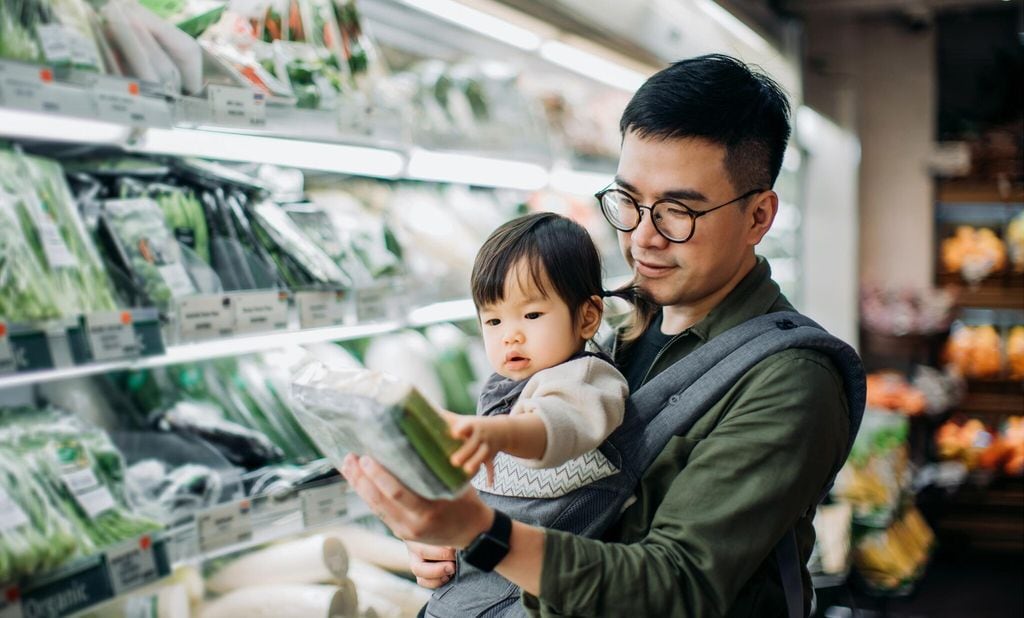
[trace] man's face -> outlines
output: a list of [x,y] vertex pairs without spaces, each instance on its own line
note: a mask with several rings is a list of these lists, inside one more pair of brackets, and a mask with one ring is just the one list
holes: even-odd
[[[695,306],[727,285],[744,265],[749,265],[753,255],[752,250],[768,228],[757,224],[753,203],[745,209],[742,201],[699,218],[692,238],[686,243],[672,243],[658,233],[652,224],[649,210],[644,210],[639,227],[631,232],[618,232],[618,240],[625,259],[635,273],[637,285],[659,306]],[[728,177],[724,164],[726,148],[701,139],[646,139],[629,132],[624,138],[616,178],[618,186],[641,204],[650,205],[662,198],[673,197],[695,211],[703,211],[728,201],[756,187],[734,187]]]

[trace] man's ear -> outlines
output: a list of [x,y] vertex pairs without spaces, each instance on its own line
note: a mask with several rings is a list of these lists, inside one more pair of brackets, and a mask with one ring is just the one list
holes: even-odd
[[603,314],[603,301],[601,297],[597,295],[593,295],[583,305],[580,309],[579,324],[580,336],[584,339],[588,340],[594,337],[600,327],[601,321]]
[[758,244],[771,228],[778,211],[779,201],[777,193],[771,189],[755,195],[748,205],[747,212],[750,225],[748,232],[748,240],[752,246]]

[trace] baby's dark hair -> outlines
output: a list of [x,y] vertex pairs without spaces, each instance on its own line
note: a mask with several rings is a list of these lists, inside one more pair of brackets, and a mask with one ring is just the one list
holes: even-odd
[[567,305],[575,323],[581,308],[595,296],[603,296],[600,255],[587,231],[574,221],[554,213],[546,212],[524,216],[505,223],[495,230],[484,243],[477,255],[471,274],[471,284],[473,299],[478,309],[504,299],[506,279],[515,266],[521,262],[526,266],[525,273],[541,293],[548,297],[549,293],[544,284],[545,274],[554,291]]

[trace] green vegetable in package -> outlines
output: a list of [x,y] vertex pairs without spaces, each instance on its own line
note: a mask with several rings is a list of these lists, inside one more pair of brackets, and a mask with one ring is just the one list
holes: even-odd
[[[45,299],[47,295],[39,291],[45,286],[51,298],[56,299],[57,314],[64,317],[84,313],[113,310],[117,305],[109,278],[66,183],[61,166],[52,160],[24,155],[8,151],[0,151],[0,193],[6,194],[6,202],[13,202],[21,230],[45,277],[39,284],[30,286],[37,289],[32,298]],[[23,314],[27,319],[52,315],[53,311],[40,305],[17,311],[14,315]]]
[[172,300],[196,293],[196,288],[185,265],[180,247],[168,228],[163,212],[153,200],[145,198],[122,200],[112,200],[105,202],[101,219],[106,238],[122,266],[131,276],[136,285],[153,304],[162,310],[169,310]]
[[373,456],[415,493],[430,499],[455,497],[469,481],[465,472],[451,464],[449,459],[461,443],[450,436],[446,423],[436,408],[412,386],[392,376],[376,371],[359,369],[333,370],[313,360],[298,370],[292,384],[293,411],[296,418],[318,445],[320,451],[338,468],[347,452]]

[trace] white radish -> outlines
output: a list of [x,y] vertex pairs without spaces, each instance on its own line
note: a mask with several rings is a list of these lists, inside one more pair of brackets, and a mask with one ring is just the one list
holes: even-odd
[[349,566],[349,578],[355,585],[358,591],[361,611],[365,614],[367,609],[372,608],[380,618],[387,618],[391,616],[415,616],[418,612],[430,599],[431,593],[426,589],[364,561],[353,559]]
[[186,94],[196,94],[203,88],[202,60],[202,51],[197,41],[176,26],[163,20],[143,6],[133,2],[130,6],[131,14],[153,37],[177,68],[181,77],[182,88]]
[[405,544],[401,541],[390,536],[372,531],[357,525],[346,525],[331,528],[323,533],[327,535],[338,537],[344,544],[350,560],[357,559],[377,566],[391,572],[411,575],[408,554]]
[[236,590],[206,604],[198,612],[199,618],[320,618],[358,618],[358,597],[350,583],[344,587],[324,585],[282,585],[244,588]]
[[131,4],[125,3],[123,9],[129,23],[133,26],[139,39],[147,53],[148,60],[159,76],[159,81],[169,92],[180,93],[182,84],[181,75],[177,67],[138,17],[138,13]]
[[217,593],[224,593],[245,587],[281,584],[309,584],[338,581],[346,576],[349,559],[345,547],[339,539],[322,534],[277,544],[245,555],[221,568],[212,576],[207,579],[207,589]]
[[101,8],[100,13],[104,20],[111,39],[118,50],[124,67],[130,75],[144,81],[159,82],[160,77],[155,68],[150,62],[146,48],[140,40],[138,33],[134,31],[126,13],[118,2],[111,1]]

